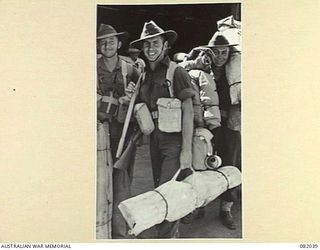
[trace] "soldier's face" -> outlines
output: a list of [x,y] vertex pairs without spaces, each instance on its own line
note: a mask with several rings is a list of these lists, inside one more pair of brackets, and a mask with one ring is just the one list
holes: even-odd
[[229,47],[225,46],[227,47],[222,47],[214,48],[212,49],[213,53],[213,61],[214,65],[220,67],[224,65],[227,61],[229,56]]
[[162,59],[164,55],[164,51],[167,49],[168,43],[166,40],[165,42],[162,36],[155,36],[157,37],[150,38],[145,40],[142,47],[144,54],[149,62],[154,62]]
[[99,42],[99,46],[101,54],[105,57],[110,58],[116,55],[117,51],[121,46],[121,43],[116,36],[112,36],[114,37],[110,37],[102,39]]

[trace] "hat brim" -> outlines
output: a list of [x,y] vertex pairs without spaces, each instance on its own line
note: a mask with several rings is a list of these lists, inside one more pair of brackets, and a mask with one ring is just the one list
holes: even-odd
[[229,45],[217,45],[213,46],[209,45],[202,45],[198,47],[212,48],[227,47],[237,46],[240,44],[231,44]]
[[163,32],[147,36],[146,36],[143,38],[138,39],[131,42],[130,45],[131,46],[136,48],[141,49],[143,41],[145,41],[147,39],[155,37],[161,35],[165,36],[166,39],[169,43],[171,45],[175,42],[178,36],[178,35],[175,31],[171,30],[169,30],[164,32]]
[[117,36],[119,40],[122,40],[120,41],[125,42],[129,36],[128,32],[121,32],[117,33],[114,33],[103,35],[97,37],[97,40],[99,40],[110,37]]

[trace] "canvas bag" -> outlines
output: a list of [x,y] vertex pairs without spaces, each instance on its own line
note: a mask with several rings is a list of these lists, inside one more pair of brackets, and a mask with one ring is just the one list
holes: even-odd
[[173,88],[173,78],[175,70],[178,66],[176,63],[170,61],[165,80],[169,82],[169,88],[170,98],[160,98],[157,100],[158,112],[158,126],[160,131],[168,133],[177,132],[181,132],[182,128],[181,123],[182,114],[181,107],[181,101],[174,97]]
[[150,112],[145,103],[139,103],[135,105],[134,110],[134,114],[138,124],[141,131],[144,135],[150,135],[153,131],[155,127],[154,126],[154,125]]
[[207,157],[212,155],[213,154],[213,150],[211,142],[211,140],[213,137],[212,133],[208,130],[204,128],[196,128],[194,132],[192,144],[192,165],[195,170],[206,170],[207,168],[205,161]]

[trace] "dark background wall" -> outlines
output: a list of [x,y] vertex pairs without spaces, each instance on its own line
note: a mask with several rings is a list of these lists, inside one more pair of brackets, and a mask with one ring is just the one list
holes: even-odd
[[[101,23],[110,24],[119,32],[126,31],[130,33],[129,42],[138,39],[140,36],[144,23],[151,20],[155,21],[164,30],[170,29],[175,30],[178,34],[178,38],[176,42],[172,47],[170,53],[171,55],[177,52],[188,52],[193,48],[197,46],[207,44],[212,36],[217,30],[216,22],[228,16],[233,15],[236,20],[241,20],[241,10],[240,3],[227,4],[183,4],[161,5],[97,5],[97,30]],[[120,51],[120,54],[125,55],[128,48],[129,43],[126,43]]]

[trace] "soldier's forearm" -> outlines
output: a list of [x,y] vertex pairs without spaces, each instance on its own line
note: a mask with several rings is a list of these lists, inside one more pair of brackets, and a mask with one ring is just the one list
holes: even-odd
[[189,98],[182,102],[182,150],[191,152],[192,148],[193,124],[193,118],[194,114],[193,109],[192,100],[193,99]]

